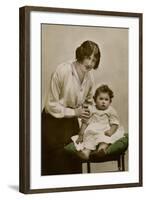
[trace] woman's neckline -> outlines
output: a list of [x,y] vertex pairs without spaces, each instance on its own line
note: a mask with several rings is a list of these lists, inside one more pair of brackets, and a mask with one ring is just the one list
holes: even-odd
[[86,73],[83,74],[81,70],[80,69],[80,64],[76,61],[74,61],[73,64],[79,79],[81,84],[83,83],[86,75]]

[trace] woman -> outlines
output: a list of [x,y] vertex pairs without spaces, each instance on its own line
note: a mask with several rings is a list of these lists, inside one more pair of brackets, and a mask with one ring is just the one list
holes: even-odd
[[99,64],[100,58],[100,52],[99,48],[97,44],[91,41],[84,41],[76,50],[76,61],[64,63],[58,66],[56,70],[53,74],[51,78],[50,87],[48,95],[48,99],[44,109],[42,113],[42,152],[42,175],[65,174],[82,173],[82,165],[79,159],[75,156],[68,155],[64,150],[64,146],[71,142],[71,136],[79,132],[78,118],[84,120],[88,119],[90,114],[88,108],[83,106],[84,103],[88,104],[92,103],[93,96],[94,92],[93,89],[94,83],[92,75],[90,71],[93,69],[97,69]]

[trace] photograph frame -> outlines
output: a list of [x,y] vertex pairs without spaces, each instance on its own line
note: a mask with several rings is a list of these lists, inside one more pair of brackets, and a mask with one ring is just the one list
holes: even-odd
[[[80,9],[57,8],[47,7],[24,6],[20,8],[19,12],[19,16],[20,22],[19,27],[20,39],[19,37],[20,49],[20,68],[19,81],[20,85],[19,90],[20,113],[19,111],[20,118],[19,129],[20,127],[19,134],[19,191],[26,194],[52,192],[71,191],[92,190],[114,188],[139,187],[142,186],[142,41],[143,36],[142,27],[142,13],[121,12],[111,11],[84,10]],[[139,160],[138,167],[139,173],[138,182],[117,184],[92,185],[82,186],[64,187],[50,188],[52,187],[47,188],[35,189],[31,189],[30,186],[31,181],[30,166],[31,162],[30,161],[31,157],[30,155],[31,151],[30,144],[31,146],[30,139],[31,141],[30,134],[31,136],[30,130],[31,124],[30,113],[31,103],[30,105],[31,97],[30,91],[31,83],[31,63],[30,40],[31,40],[30,33],[31,29],[30,16],[33,11],[41,12],[46,13],[62,13],[65,15],[71,14],[78,15],[97,15],[110,17],[111,16],[119,17],[136,18],[139,20],[139,44],[138,48],[139,56],[139,78],[138,76],[139,84],[139,144]]]

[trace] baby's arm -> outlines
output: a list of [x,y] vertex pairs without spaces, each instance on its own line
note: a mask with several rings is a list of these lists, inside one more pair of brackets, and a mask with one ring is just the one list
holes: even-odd
[[105,130],[105,135],[109,136],[109,137],[113,135],[117,130],[118,129],[120,124],[119,119],[119,117],[116,111],[113,107],[110,107],[109,116],[109,121],[110,129],[106,131]]
[[104,132],[105,135],[110,137],[111,136],[116,132],[119,126],[116,124],[111,124],[110,127],[112,127],[108,130]]
[[79,131],[79,136],[76,142],[78,145],[78,143],[82,143],[83,141],[83,135],[85,131],[86,127],[87,129],[88,124],[84,122],[83,122],[81,126],[80,133]]
[[82,117],[82,124],[80,129],[79,136],[76,142],[78,145],[78,143],[82,143],[83,141],[83,137],[85,130],[89,124],[91,119],[92,113],[92,105],[90,108],[89,104],[84,104],[83,107],[88,110],[90,117],[86,119],[83,119]]

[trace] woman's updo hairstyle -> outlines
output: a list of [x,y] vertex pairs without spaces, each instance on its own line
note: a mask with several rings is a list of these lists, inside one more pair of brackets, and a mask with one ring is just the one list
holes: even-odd
[[85,58],[89,58],[93,53],[94,55],[94,56],[96,59],[96,63],[94,67],[94,69],[97,69],[100,61],[100,55],[101,57],[99,47],[95,42],[87,40],[88,41],[83,42],[76,50],[76,57],[77,61],[82,63]]

